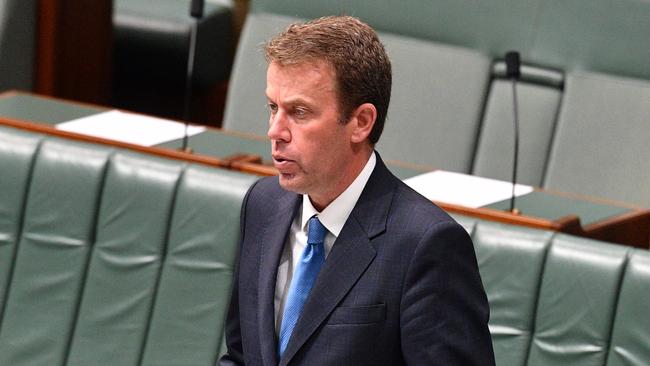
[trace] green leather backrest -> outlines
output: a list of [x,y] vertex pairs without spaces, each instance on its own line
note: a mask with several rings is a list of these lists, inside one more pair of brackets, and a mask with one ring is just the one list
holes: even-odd
[[648,161],[650,157],[650,82],[589,73],[573,73],[567,75],[566,85],[560,113],[543,186],[550,189],[572,192],[624,201],[650,207],[650,165]]
[[145,341],[148,320],[151,312],[169,230],[170,218],[181,168],[178,164],[134,158],[118,153],[112,158],[106,174],[96,227],[96,239],[88,267],[68,363],[72,365],[107,364],[138,365],[142,345]]
[[0,365],[59,365],[65,362],[69,341],[73,334],[76,312],[81,296],[84,273],[95,237],[96,207],[101,197],[103,175],[108,161],[109,150],[102,148],[89,149],[67,142],[48,139],[41,144],[31,174],[16,257],[0,330]]
[[604,244],[595,241],[562,235],[558,235],[554,240],[546,260],[540,287],[535,321],[535,328],[527,365],[605,365],[611,328],[615,317],[617,299],[626,261],[627,247]]
[[[516,88],[519,118],[519,150],[517,176],[517,182],[537,186],[541,186],[555,126],[556,117],[562,93],[558,88],[525,82],[519,82]],[[495,79],[491,84],[488,99],[483,117],[482,127],[475,156],[472,174],[484,177],[508,181],[512,179],[514,147],[514,127],[513,94],[511,82],[503,79]]]
[[635,251],[630,257],[623,279],[617,305],[617,311],[612,332],[612,337],[609,348],[608,366],[639,366],[648,365],[650,358],[650,317],[647,312],[650,307],[650,293],[648,284],[650,283],[650,251]]
[[[236,252],[230,243],[237,243],[239,236],[239,219],[241,199],[254,178],[196,166],[188,168],[180,181],[175,204],[176,208],[171,222],[168,249],[160,280],[156,303],[153,310],[148,340],[143,359],[143,365],[182,365],[193,359],[196,364],[212,365],[215,361],[214,354],[206,353],[206,349],[219,350],[223,339],[224,310],[228,305]],[[214,245],[220,243],[229,245]]]
[[0,184],[2,188],[0,192],[0,328],[2,324],[2,315],[8,293],[17,246],[20,235],[26,194],[30,181],[30,174],[33,162],[33,158],[43,136],[21,133],[12,129],[0,128]]
[[[0,282],[0,365],[213,365],[221,348],[224,316],[228,301],[239,232],[239,214],[243,196],[256,177],[218,169],[191,165],[122,150],[29,134],[3,127],[0,131],[0,168],[16,171],[8,179],[0,178],[0,250],[3,255]],[[5,199],[5,194],[16,194]]]
[[266,71],[267,65],[263,52],[263,45],[273,35],[279,32],[298,19],[291,17],[267,14],[256,14],[252,13],[248,15],[240,37],[229,84],[228,96],[225,107],[223,125],[224,129],[235,130],[256,134],[262,136],[267,135],[269,115],[265,91],[266,85]]
[[11,89],[31,90],[34,82],[34,68],[36,47],[37,7],[39,1],[33,0],[0,0],[0,91]]
[[385,159],[393,159],[448,170],[470,173],[490,71],[490,59],[475,51],[428,42],[397,35],[380,34],[381,39],[391,60],[393,72],[393,79],[391,99],[384,131],[377,145],[377,149]]
[[549,232],[507,227],[506,225],[489,225],[481,224],[476,227],[473,235],[480,271],[490,303],[491,315],[489,323],[497,365],[525,365],[529,348],[535,329],[535,314],[539,298],[539,280],[543,272],[547,252],[552,236]]

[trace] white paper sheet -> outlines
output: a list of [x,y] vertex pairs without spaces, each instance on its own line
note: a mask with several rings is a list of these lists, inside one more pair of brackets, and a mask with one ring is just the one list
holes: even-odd
[[[508,182],[452,172],[438,170],[409,178],[404,180],[405,183],[429,199],[435,201],[461,205],[467,207],[476,208],[484,206],[510,198],[512,193],[512,183]],[[517,184],[515,187],[515,195],[519,196],[533,192],[533,187],[525,185]]]
[[[163,119],[131,113],[114,110],[109,111],[70,121],[58,124],[56,128],[62,130],[145,146],[152,146],[165,142],[182,138],[184,134],[184,125],[181,123]],[[205,131],[205,127],[197,126],[188,126],[188,135],[191,136]]]

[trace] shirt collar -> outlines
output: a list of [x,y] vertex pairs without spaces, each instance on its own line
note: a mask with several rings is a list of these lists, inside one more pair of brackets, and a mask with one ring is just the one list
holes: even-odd
[[365,166],[348,188],[326,207],[320,214],[312,205],[308,195],[303,195],[302,209],[301,228],[306,231],[307,223],[312,216],[317,215],[320,221],[326,229],[337,238],[351,212],[355,206],[376,164],[376,158],[374,150]]

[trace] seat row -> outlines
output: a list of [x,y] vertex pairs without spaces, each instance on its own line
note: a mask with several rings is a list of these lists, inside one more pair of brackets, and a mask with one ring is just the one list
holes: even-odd
[[[0,126],[0,261],[0,364],[16,366],[101,365],[213,365],[223,350],[223,330],[239,236],[239,213],[244,194],[257,177],[98,144],[86,143]],[[458,220],[472,236],[483,282],[491,308],[490,329],[498,365],[646,365],[650,363],[650,317],[646,316],[650,301],[650,252],[551,232],[482,221],[458,216]]]
[[[266,65],[260,45],[292,22],[324,15],[345,13],[357,16],[377,28],[393,64],[393,89],[386,127],[378,148],[385,158],[509,181],[512,173],[513,140],[512,83],[504,78],[503,53],[510,48],[521,50],[524,65],[517,89],[521,139],[518,181],[549,189],[574,192],[624,201],[650,207],[650,150],[647,145],[650,140],[650,70],[647,66],[650,50],[645,43],[650,32],[648,22],[634,22],[642,14],[650,15],[650,5],[631,1],[611,2],[531,0],[524,3],[505,0],[490,1],[486,8],[465,2],[422,1],[392,2],[302,2],[254,0],[241,36],[231,79],[223,127],[229,129],[265,135],[267,115],[264,91]],[[585,7],[594,11],[577,18],[567,16]],[[623,43],[627,52],[617,55],[612,53],[622,47]],[[601,30],[597,25],[612,25],[612,29]],[[484,16],[479,11],[489,11],[495,18]]]

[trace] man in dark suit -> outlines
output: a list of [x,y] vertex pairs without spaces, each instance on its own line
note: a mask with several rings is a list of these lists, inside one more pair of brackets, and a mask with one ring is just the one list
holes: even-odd
[[293,25],[266,44],[267,69],[267,95],[270,112],[269,129],[273,158],[280,176],[259,180],[248,192],[242,208],[240,253],[226,328],[228,350],[219,365],[494,365],[494,359],[488,326],[489,309],[481,281],[471,240],[465,231],[444,212],[393,176],[373,149],[383,129],[390,96],[392,66],[374,30],[354,17],[328,17]]

